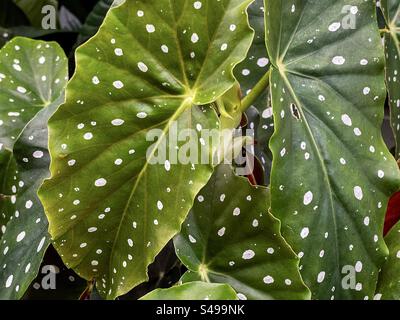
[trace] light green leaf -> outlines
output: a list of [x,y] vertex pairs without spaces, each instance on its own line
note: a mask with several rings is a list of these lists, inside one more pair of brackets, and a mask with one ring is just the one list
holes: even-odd
[[[383,264],[387,251],[382,235],[384,217],[388,199],[399,187],[399,175],[396,163],[384,144],[380,131],[383,117],[386,92],[384,82],[384,58],[376,21],[376,13],[373,1],[354,0],[349,7],[347,1],[341,0],[327,1],[314,0],[290,1],[266,1],[266,13],[267,44],[272,63],[271,90],[276,131],[270,143],[274,156],[271,183],[271,212],[282,221],[284,236],[301,258],[301,271],[303,278],[316,299],[360,299],[374,295],[379,270]],[[355,285],[348,288],[346,279],[350,269],[356,279]]]
[[32,25],[36,27],[41,27],[42,25],[42,20],[44,16],[42,12],[42,8],[45,6],[50,5],[54,7],[57,11],[58,4],[58,0],[13,0],[16,5],[23,11],[29,20]]
[[299,260],[282,237],[280,233],[280,223],[268,213],[270,200],[268,189],[263,187],[254,187],[250,185],[246,178],[236,176],[229,165],[220,165],[216,169],[210,181],[200,192],[192,210],[182,227],[182,231],[174,240],[176,251],[180,259],[192,273],[189,278],[193,280],[193,271],[201,281],[227,283],[231,285],[242,299],[306,299],[310,297],[309,291],[302,282],[298,269]]
[[212,300],[237,300],[236,293],[229,285],[225,284],[216,284],[200,282],[192,282],[166,289],[156,289],[145,296],[140,300]]
[[391,110],[391,122],[396,142],[396,158],[400,158],[400,77],[399,73],[400,69],[400,2],[397,0],[381,0],[381,8],[383,12],[386,24],[387,31],[384,35],[386,56],[386,78],[389,95],[389,102]]
[[379,276],[379,280],[377,289],[377,293],[374,299],[395,300],[400,300],[400,222],[398,222],[391,230],[385,238],[386,243],[389,249],[389,255],[388,259],[385,263]]
[[[0,274],[0,299],[20,299],[36,275],[50,238],[47,231],[48,223],[41,205],[36,193],[44,178],[48,177],[49,158],[47,150],[47,120],[59,105],[64,101],[64,93],[67,77],[67,60],[61,48],[56,44],[22,38],[15,38],[6,45],[0,52],[0,74],[4,75],[0,84],[0,112],[3,123],[0,130],[0,140],[10,148],[0,152],[0,160],[6,152],[10,165],[0,167],[0,176],[4,177],[3,184],[6,196],[0,196],[0,207],[2,211],[2,218],[8,218],[8,224],[2,226],[3,232],[0,245],[0,264],[3,268]],[[25,74],[21,73],[13,67],[18,59],[18,64]],[[17,90],[19,86],[27,88],[25,93]],[[27,122],[23,130],[21,125]]]
[[[65,263],[85,279],[97,278],[99,293],[111,300],[147,280],[146,268],[170,239],[177,233],[193,203],[194,196],[205,185],[212,173],[213,164],[178,164],[168,155],[156,164],[150,164],[160,159],[159,149],[173,144],[169,136],[174,134],[175,124],[179,130],[219,129],[219,121],[213,108],[205,105],[217,99],[235,84],[232,70],[245,56],[252,40],[252,33],[247,21],[246,9],[250,1],[233,0],[213,1],[202,1],[200,5],[191,1],[143,0],[127,2],[110,10],[97,35],[77,50],[77,70],[67,89],[67,101],[50,121],[50,147],[52,159],[52,178],[46,182],[40,192],[50,224],[50,230],[55,246]],[[178,142],[178,149],[189,143],[193,147],[200,148],[201,142],[198,138]],[[160,133],[156,144],[145,139],[151,129],[157,129]],[[201,155],[211,159],[217,146],[205,147]]]

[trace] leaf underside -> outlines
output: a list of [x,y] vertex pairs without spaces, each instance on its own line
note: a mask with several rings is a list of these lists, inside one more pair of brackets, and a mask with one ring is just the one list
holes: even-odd
[[[274,156],[271,183],[271,212],[282,221],[284,236],[301,258],[301,275],[316,299],[351,299],[373,298],[379,271],[388,252],[382,236],[384,216],[389,196],[399,187],[398,167],[384,144],[380,131],[386,94],[384,79],[384,59],[376,20],[375,7],[372,1],[355,0],[349,6],[346,0],[327,1],[266,1],[266,17],[267,45],[272,64],[271,85],[272,102],[276,130],[270,144]],[[352,269],[356,276],[356,285],[349,288],[342,281],[346,273],[342,274],[343,267]]]
[[[99,32],[77,51],[77,70],[67,89],[67,101],[50,121],[51,176],[39,193],[50,222],[50,230],[55,246],[65,263],[85,279],[97,278],[97,286],[101,295],[111,300],[147,280],[146,268],[170,239],[177,233],[189,210],[198,191],[205,185],[212,173],[213,164],[176,164],[169,154],[161,162],[157,152],[146,153],[154,143],[145,138],[151,129],[159,129],[160,135],[153,151],[173,144],[169,137],[176,122],[179,131],[186,129],[219,129],[219,121],[213,108],[208,105],[232,87],[235,81],[231,71],[245,56],[252,40],[252,32],[248,25],[246,9],[250,1],[229,0],[217,1],[202,1],[201,6],[190,1],[143,0],[129,1],[109,11]],[[178,143],[179,151],[185,143],[199,148],[203,147],[200,139],[187,139]],[[206,146],[202,154],[210,158],[215,150]],[[81,90],[89,87],[88,93]],[[154,160],[158,160],[156,164],[149,164]]]

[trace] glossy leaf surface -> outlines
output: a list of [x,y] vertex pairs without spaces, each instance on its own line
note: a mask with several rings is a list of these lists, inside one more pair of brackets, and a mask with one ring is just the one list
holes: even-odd
[[3,267],[0,277],[0,299],[20,299],[31,282],[35,278],[50,239],[47,231],[48,223],[41,204],[37,196],[37,191],[42,182],[49,175],[49,156],[47,150],[47,123],[49,118],[64,100],[64,91],[67,79],[67,60],[61,48],[56,44],[22,38],[15,38],[6,45],[0,52],[0,73],[4,75],[0,84],[0,113],[4,123],[0,128],[1,134],[0,138],[6,149],[0,150],[0,159],[6,152],[8,159],[8,165],[0,167],[0,174],[3,178],[3,187],[5,194],[0,196],[0,207],[2,211],[2,229],[3,233],[0,246],[0,263]]
[[268,213],[269,205],[269,189],[262,187],[254,187],[250,185],[246,178],[236,176],[229,165],[221,165],[216,168],[213,176],[206,186],[200,191],[192,210],[182,227],[181,233],[176,237],[174,242],[178,256],[191,272],[182,278],[184,282],[197,278],[207,282],[228,283],[235,289],[241,299],[305,299],[309,298],[309,292],[302,282],[298,269],[299,260],[282,237],[280,233],[280,223]]
[[228,285],[224,284],[215,284],[200,282],[192,282],[185,284],[176,286],[171,288],[165,289],[157,289],[146,295],[140,300],[237,300],[235,291]]
[[[399,188],[399,175],[397,166],[382,140],[381,131],[386,93],[384,81],[384,58],[376,21],[375,6],[372,1],[356,0],[350,5],[345,0],[325,1],[266,1],[266,13],[267,45],[272,64],[271,85],[272,101],[275,123],[275,133],[271,141],[271,149],[274,156],[271,183],[272,213],[282,221],[284,236],[301,258],[301,272],[315,299],[355,299],[372,298],[375,292],[378,273],[388,252],[382,234],[384,218],[388,199]],[[346,280],[347,270],[352,270],[356,279],[355,284]]]
[[110,10],[99,32],[77,51],[77,70],[67,89],[67,101],[50,121],[50,148],[53,162],[51,167],[52,177],[39,192],[50,222],[50,232],[65,263],[85,279],[97,278],[99,293],[111,300],[147,280],[147,267],[170,239],[177,233],[189,210],[198,191],[206,184],[213,170],[212,163],[193,165],[179,163],[168,155],[163,158],[158,151],[164,147],[183,151],[186,143],[196,148],[203,148],[202,157],[212,158],[216,146],[207,147],[202,138],[180,140],[176,147],[170,137],[176,132],[219,129],[219,121],[213,108],[207,105],[229,90],[235,82],[232,73],[233,67],[244,58],[252,40],[252,33],[248,25],[246,9],[250,1],[226,0],[217,2],[204,0],[200,4],[189,1],[128,1]]

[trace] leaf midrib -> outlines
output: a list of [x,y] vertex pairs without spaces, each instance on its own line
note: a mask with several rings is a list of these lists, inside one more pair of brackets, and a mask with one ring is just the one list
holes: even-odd
[[[305,125],[306,132],[307,132],[310,138],[315,151],[316,151],[318,161],[322,170],[323,175],[325,183],[329,191],[329,201],[331,209],[331,213],[334,226],[335,238],[334,236],[336,249],[339,249],[338,241],[337,224],[335,213],[336,211],[334,207],[333,193],[333,189],[330,180],[328,172],[326,168],[325,163],[311,129],[305,116],[303,109],[303,104],[297,96],[285,72],[279,72],[283,80],[290,92],[297,105],[299,111]],[[335,261],[337,266],[337,270],[340,270],[340,258],[338,252],[341,250],[335,250]]]
[[[121,216],[120,220],[115,237],[114,238],[113,245],[110,253],[109,266],[110,279],[112,276],[112,264],[114,260],[114,253],[119,237],[122,228],[122,224],[125,219],[127,213],[131,203],[134,195],[139,184],[146,172],[149,165],[149,159],[147,159],[143,167],[137,176],[136,180]],[[172,122],[178,119],[181,114],[192,104],[192,101],[189,97],[182,102],[180,106],[169,120],[166,125],[162,130],[162,134],[157,141],[149,157],[152,158],[157,150],[158,146],[162,143],[170,129]]]

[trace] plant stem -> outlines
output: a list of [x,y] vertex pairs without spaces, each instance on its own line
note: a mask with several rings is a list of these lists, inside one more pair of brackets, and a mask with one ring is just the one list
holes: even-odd
[[241,103],[241,111],[244,112],[251,106],[264,91],[268,87],[270,79],[270,74],[271,70],[268,70],[268,71],[253,88],[249,94],[245,97],[243,99]]
[[87,282],[87,286],[83,293],[80,295],[79,300],[90,300],[91,294],[92,294],[95,283],[95,281],[93,280],[91,280]]
[[386,28],[382,29],[380,29],[380,33],[382,34],[386,33],[390,33],[390,30]]

